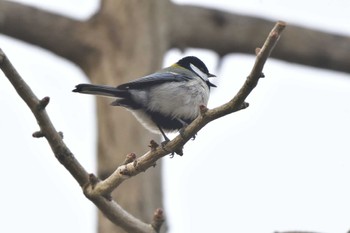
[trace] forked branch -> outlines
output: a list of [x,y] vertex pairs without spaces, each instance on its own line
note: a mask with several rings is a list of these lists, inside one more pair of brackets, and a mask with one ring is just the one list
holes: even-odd
[[257,84],[262,75],[263,66],[271,53],[286,25],[284,22],[277,22],[267,38],[261,49],[257,49],[257,57],[253,68],[246,81],[234,98],[227,103],[210,110],[201,105],[201,115],[184,130],[183,134],[176,137],[163,147],[159,147],[155,142],[151,141],[151,150],[144,155],[138,158],[133,154],[128,155],[123,165],[119,166],[112,175],[105,180],[101,181],[93,175],[87,173],[65,144],[61,132],[56,131],[45,109],[50,100],[47,96],[40,101],[20,76],[2,50],[0,48],[0,67],[15,89],[31,110],[37,120],[40,130],[32,135],[38,137],[45,137],[50,145],[56,157],[62,164],[72,175],[84,190],[84,194],[114,223],[129,232],[142,233],[153,233],[158,232],[164,219],[163,211],[158,208],[155,212],[152,223],[148,224],[144,223],[127,212],[114,201],[110,199],[110,193],[116,188],[125,180],[142,172],[155,165],[156,161],[166,155],[170,152],[179,150],[188,141],[202,128],[211,121],[249,106],[244,101]]
[[[270,33],[261,49],[260,48],[256,50],[257,56],[255,64],[242,87],[241,88],[234,98],[227,103],[210,110],[203,106],[201,108],[201,115],[195,120],[184,130],[182,134],[177,136],[173,140],[166,144],[165,148],[159,147],[151,147],[152,149],[144,155],[127,164],[125,164],[117,168],[113,174],[104,180],[95,185],[94,188],[89,191],[92,195],[104,195],[111,192],[123,182],[123,181],[144,171],[155,164],[157,160],[166,155],[171,151],[175,151],[182,147],[203,127],[210,122],[216,119],[248,107],[248,103],[244,102],[247,97],[255,87],[262,76],[263,67],[267,59],[271,53],[286,25],[284,22],[277,22],[276,24]],[[155,142],[151,142],[152,145]]]

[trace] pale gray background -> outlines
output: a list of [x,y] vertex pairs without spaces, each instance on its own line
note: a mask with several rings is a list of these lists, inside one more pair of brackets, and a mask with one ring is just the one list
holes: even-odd
[[[195,141],[190,141],[185,148],[185,157],[164,158],[164,185],[166,212],[171,233],[215,232],[266,233],[288,230],[302,230],[339,233],[345,233],[350,227],[349,217],[350,213],[350,150],[349,146],[350,116],[350,75],[302,66],[269,59],[264,70],[266,76],[248,98],[250,105],[248,109],[213,122],[200,132]],[[38,129],[34,117],[17,95],[1,72],[0,77],[0,102],[2,109],[0,121],[1,139],[0,174],[2,178],[0,197],[0,232],[49,232],[53,233],[70,232],[94,233],[96,227],[95,208],[83,195],[79,186],[53,156],[45,139],[32,139],[31,134]],[[95,171],[96,129],[93,97],[74,94],[70,92],[76,84],[88,81],[80,69],[68,62],[39,48],[0,35],[0,46],[8,55],[18,70],[39,97],[50,96],[51,100],[48,111],[57,129],[64,132],[66,142],[81,163],[91,172]],[[255,15],[349,35],[350,31],[350,2],[346,0],[292,1],[263,0],[237,1],[183,1],[176,2],[203,4],[220,9]],[[227,101],[235,94],[252,67],[255,57],[237,54],[227,56],[217,71],[217,55],[211,51],[190,49],[184,54],[177,50],[170,51],[165,58],[164,65],[169,65],[186,55],[195,55],[201,58],[218,77],[214,81],[218,86],[213,93],[208,107],[215,107]],[[31,0],[26,2],[47,9],[81,19],[88,18],[98,6],[96,0]]]

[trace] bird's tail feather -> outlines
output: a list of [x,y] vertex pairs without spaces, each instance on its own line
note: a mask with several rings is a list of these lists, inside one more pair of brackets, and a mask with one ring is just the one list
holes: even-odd
[[104,96],[117,97],[125,97],[128,95],[128,91],[126,90],[121,90],[114,87],[103,85],[84,84],[80,84],[76,86],[76,88],[72,91],[75,92],[87,94],[100,95]]

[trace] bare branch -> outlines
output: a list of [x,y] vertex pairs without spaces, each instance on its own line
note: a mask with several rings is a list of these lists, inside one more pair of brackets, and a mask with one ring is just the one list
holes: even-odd
[[182,147],[188,141],[202,128],[209,122],[226,115],[248,107],[248,104],[244,102],[246,98],[255,87],[262,76],[263,67],[267,59],[271,53],[286,25],[284,22],[278,22],[270,33],[262,48],[258,50],[258,54],[253,68],[246,81],[234,98],[227,103],[214,109],[210,110],[201,106],[201,115],[196,119],[184,130],[182,134],[177,136],[163,147],[158,147],[153,149],[134,161],[118,167],[110,176],[92,187],[87,187],[86,192],[93,196],[105,195],[111,192],[127,179],[138,174],[155,165],[156,161],[170,152],[175,151]]
[[121,227],[128,232],[139,233],[155,233],[157,232],[153,227],[151,224],[147,224],[141,221],[133,216],[123,209],[115,201],[111,201],[107,199],[102,196],[91,197],[87,196],[103,213],[106,217],[116,225]]
[[21,77],[12,65],[7,57],[0,48],[0,67],[8,79],[12,84],[16,90],[18,94],[24,101],[28,106],[34,115],[40,127],[40,131],[34,133],[33,136],[36,137],[40,137],[44,136],[48,141],[57,159],[63,164],[76,180],[82,186],[88,182],[88,175],[84,168],[78,162],[63,141],[60,133],[56,131],[45,109],[45,108],[48,103],[48,96],[41,100],[40,101]]
[[[0,48],[0,67],[19,95],[28,106],[33,113],[40,127],[40,131],[34,133],[33,137],[45,137],[47,140],[54,154],[59,161],[71,174],[79,184],[82,187],[86,187],[90,182],[89,175],[73,155],[62,139],[62,133],[56,131],[45,109],[45,108],[48,103],[48,97],[46,97],[42,100],[39,100],[15,69],[3,51]],[[155,231],[151,225],[142,222],[121,208],[116,202],[106,199],[105,195],[97,196],[85,195],[112,221],[112,222],[130,232],[141,233],[155,233]]]
[[157,146],[156,144],[151,142],[151,150],[141,157],[136,159],[134,154],[128,155],[123,165],[119,166],[113,174],[103,181],[99,181],[99,179],[93,175],[89,175],[76,159],[63,141],[63,134],[55,129],[46,112],[45,108],[49,102],[49,97],[39,100],[17,72],[1,49],[0,50],[0,67],[20,96],[32,111],[40,127],[40,131],[34,133],[33,136],[38,137],[45,137],[50,145],[56,157],[74,177],[83,189],[85,196],[91,200],[105,215],[109,219],[115,224],[129,232],[140,233],[153,233],[158,232],[164,220],[163,210],[157,209],[151,224],[144,223],[127,212],[120,206],[116,202],[111,199],[109,194],[125,180],[142,172],[155,165],[157,160],[173,151],[177,151],[202,128],[211,121],[223,116],[245,108],[249,106],[243,101],[255,87],[262,76],[262,70],[266,61],[277,42],[282,31],[285,27],[285,23],[279,21],[272,30],[262,48],[258,50],[258,53],[255,64],[245,83],[235,97],[227,103],[214,109],[210,110],[203,106],[198,106],[201,110],[201,115],[185,129],[183,133],[162,147]]
[[75,20],[58,14],[52,13],[33,7],[10,1],[4,1],[0,0],[0,33],[19,39],[32,44],[37,45],[67,59],[72,61],[82,66],[86,63],[84,54],[85,55],[93,51],[93,48],[86,43],[84,43],[84,38],[82,35],[88,26],[88,23]]
[[153,219],[151,224],[154,229],[158,232],[159,232],[162,225],[164,221],[164,213],[162,209],[158,208],[158,210],[157,208],[154,214]]
[[[171,46],[183,49],[188,47],[203,48],[215,51],[221,56],[231,53],[240,53],[253,54],[252,48],[259,44],[264,38],[266,33],[272,26],[275,22],[261,18],[246,16],[218,10],[190,5],[180,5],[172,4],[171,9],[169,32],[172,33],[169,37],[171,40]],[[350,36],[338,35],[320,31],[298,26],[289,25],[284,37],[282,41],[278,44],[278,48],[271,56],[278,59],[295,63],[321,68],[328,69],[350,73],[350,67],[348,63],[350,59]]]

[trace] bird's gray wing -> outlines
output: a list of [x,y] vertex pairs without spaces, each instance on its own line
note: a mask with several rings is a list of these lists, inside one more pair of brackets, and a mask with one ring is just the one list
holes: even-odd
[[117,86],[117,89],[123,90],[128,89],[141,89],[151,87],[155,85],[158,85],[167,82],[181,82],[190,80],[190,78],[182,74],[178,74],[170,72],[167,72],[163,73],[156,73],[136,79],[135,81],[130,82]]

